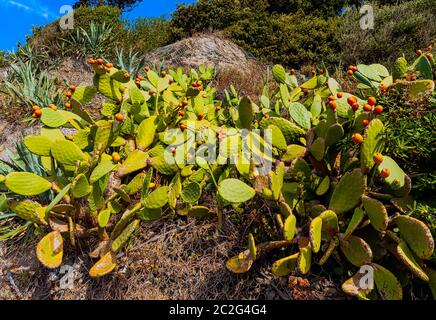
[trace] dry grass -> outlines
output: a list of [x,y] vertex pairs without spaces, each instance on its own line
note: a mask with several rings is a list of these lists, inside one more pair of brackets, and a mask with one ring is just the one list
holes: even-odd
[[[193,220],[181,217],[167,217],[148,224],[144,224],[135,240],[131,243],[128,251],[119,255],[117,270],[102,279],[92,279],[86,274],[93,261],[86,254],[92,248],[86,243],[82,243],[82,247],[67,251],[63,263],[73,266],[75,278],[73,289],[60,290],[58,270],[50,271],[41,267],[35,258],[34,247],[37,240],[27,243],[24,248],[22,242],[7,243],[3,248],[2,273],[0,298],[5,299],[174,299],[270,299],[331,299],[344,298],[338,288],[325,278],[315,275],[309,276],[308,281],[294,278],[275,278],[269,271],[272,258],[264,258],[257,262],[249,273],[235,276],[226,269],[225,262],[229,257],[245,249],[244,235],[247,225],[232,223],[234,213],[227,212],[223,229],[217,234],[215,221]],[[256,221],[247,219],[250,224]]]

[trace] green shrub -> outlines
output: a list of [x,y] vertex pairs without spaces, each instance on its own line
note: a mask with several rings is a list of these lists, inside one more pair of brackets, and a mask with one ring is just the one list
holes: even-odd
[[301,11],[295,14],[286,15],[258,16],[248,19],[239,21],[233,26],[229,28],[229,34],[234,41],[256,56],[267,62],[280,63],[289,66],[300,66],[318,61],[323,57],[324,62],[335,63],[337,58],[338,47],[334,40],[334,36],[336,28],[338,22],[338,18],[331,18],[327,19],[305,15]]
[[127,30],[126,38],[122,39],[119,39],[119,46],[126,49],[132,49],[143,54],[156,48],[166,45],[170,40],[170,28],[168,20],[161,18],[139,18],[126,26]]
[[336,34],[336,40],[340,46],[343,60],[349,64],[354,64],[358,62],[381,62],[391,66],[398,56],[404,54],[407,58],[411,58],[417,49],[426,47],[433,41],[436,34],[436,25],[433,20],[436,15],[436,0],[416,0],[405,2],[395,6],[386,6],[380,7],[374,4],[374,10],[375,18],[373,30],[361,30],[359,20],[361,16],[357,11],[348,11],[342,19],[338,30]]

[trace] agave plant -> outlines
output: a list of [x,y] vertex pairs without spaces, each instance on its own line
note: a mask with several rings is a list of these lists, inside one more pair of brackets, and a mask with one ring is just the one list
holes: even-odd
[[137,78],[141,71],[145,65],[145,59],[143,56],[140,60],[138,57],[138,53],[136,51],[135,54],[131,48],[126,56],[121,48],[120,50],[116,49],[116,62],[118,67],[122,70],[126,70],[132,77]]
[[85,30],[84,28],[80,27],[66,39],[61,39],[71,48],[71,52],[83,57],[88,55],[99,56],[107,56],[110,49],[109,42],[111,35],[112,31],[112,27],[105,23],[101,24],[98,24],[92,21],[89,26],[89,30]]
[[[282,276],[292,273],[307,274],[312,264],[335,263],[331,257],[343,262],[350,272],[357,272],[358,268],[366,266],[374,270],[376,290],[361,289],[358,285],[357,276],[344,283],[343,288],[346,293],[366,299],[371,298],[397,299],[402,297],[402,288],[396,276],[397,270],[388,270],[385,260],[397,259],[410,273],[434,286],[434,273],[425,262],[434,251],[434,242],[427,225],[407,215],[411,180],[391,157],[384,153],[384,126],[379,116],[383,108],[376,105],[376,97],[356,97],[342,91],[338,83],[327,74],[313,77],[301,84],[281,66],[274,66],[272,73],[279,87],[270,93],[267,89],[257,104],[247,96],[240,97],[234,88],[222,101],[215,99],[216,91],[210,84],[214,74],[213,68],[202,66],[185,73],[183,69],[155,71],[149,69],[145,75],[134,78],[127,70],[119,69],[101,59],[89,59],[95,73],[94,85],[70,89],[70,110],[41,109],[40,121],[44,125],[39,135],[26,136],[23,143],[30,152],[40,157],[45,173],[41,175],[28,172],[13,172],[0,176],[0,180],[7,189],[26,198],[21,201],[9,201],[8,206],[18,216],[49,232],[40,241],[36,249],[38,259],[48,268],[57,268],[62,262],[65,245],[76,246],[83,238],[94,237],[100,241],[90,255],[97,260],[89,272],[91,277],[104,276],[117,267],[117,253],[125,247],[138,230],[139,226],[169,213],[198,218],[217,217],[220,223],[223,219],[223,207],[243,208],[247,201],[265,200],[276,214],[277,232],[270,241],[257,244],[254,236],[249,236],[249,248],[226,263],[229,270],[238,273],[247,272],[258,258],[264,254],[280,248],[288,254],[272,265],[273,273]],[[99,119],[93,119],[82,106],[92,102],[97,92],[107,98],[101,106]],[[205,189],[216,190],[217,208],[200,205],[202,193]],[[34,197],[51,190],[57,194],[50,202],[36,201]],[[74,129],[70,135],[60,128]]]
[[10,71],[8,74],[8,78],[5,82],[5,93],[10,96],[15,103],[25,106],[40,105],[46,106],[52,103],[59,104],[62,102],[62,92],[57,87],[57,80],[49,76],[45,71],[39,72],[37,68],[35,68],[31,61],[24,62],[20,59],[17,63],[10,65]]

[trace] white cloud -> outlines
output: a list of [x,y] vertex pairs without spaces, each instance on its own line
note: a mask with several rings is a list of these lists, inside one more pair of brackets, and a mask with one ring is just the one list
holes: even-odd
[[46,19],[47,20],[52,19],[56,19],[61,15],[51,11],[46,7],[38,0],[22,0],[18,1],[12,0],[5,0],[7,1],[0,2],[0,4],[12,6],[24,10],[29,13],[40,16]]

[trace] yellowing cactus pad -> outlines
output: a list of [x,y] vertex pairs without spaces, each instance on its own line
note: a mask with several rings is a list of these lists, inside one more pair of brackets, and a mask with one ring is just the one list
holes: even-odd
[[111,272],[116,266],[116,260],[112,252],[107,252],[100,260],[95,263],[93,267],[89,270],[89,275],[94,278],[100,277],[105,275]]
[[37,243],[36,254],[38,259],[45,267],[50,268],[56,268],[60,266],[62,262],[63,254],[63,239],[59,231],[52,231],[40,240],[38,244]]

